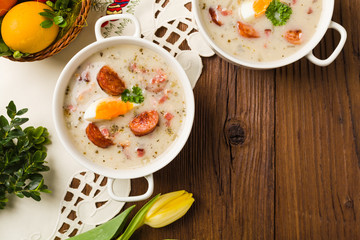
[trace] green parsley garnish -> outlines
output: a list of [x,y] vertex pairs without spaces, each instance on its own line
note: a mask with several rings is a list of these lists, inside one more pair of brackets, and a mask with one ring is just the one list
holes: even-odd
[[265,14],[266,14],[266,17],[272,22],[274,26],[281,26],[286,24],[292,13],[292,11],[291,7],[286,4],[282,3],[278,0],[273,0],[268,7]]
[[138,104],[143,102],[144,101],[144,97],[143,97],[141,88],[134,86],[132,89],[132,94],[129,89],[125,89],[121,96],[122,101],[126,102],[130,101],[129,102],[137,103]]
[[49,167],[45,165],[46,161],[47,151],[46,147],[50,142],[48,130],[44,127],[39,127],[35,128],[31,126],[24,129],[20,126],[30,119],[18,117],[26,113],[28,109],[17,110],[13,101],[11,101],[6,108],[8,117],[10,121],[3,115],[0,116],[0,209],[3,209],[8,201],[8,194],[14,194],[21,198],[27,197],[39,201],[41,200],[40,193],[52,193],[44,183],[44,178],[41,173],[49,170]]

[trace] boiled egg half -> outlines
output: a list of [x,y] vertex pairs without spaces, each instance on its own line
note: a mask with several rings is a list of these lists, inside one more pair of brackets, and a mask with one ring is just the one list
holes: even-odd
[[107,97],[109,98],[103,98],[96,101],[91,104],[87,109],[84,114],[84,119],[92,122],[104,120],[110,120],[119,116],[127,113],[135,107],[139,105],[134,103],[121,101],[121,98]]
[[238,10],[238,13],[243,20],[248,22],[253,20],[256,18],[261,16],[265,14],[266,10],[271,2],[273,0],[245,0],[240,3],[240,6]]

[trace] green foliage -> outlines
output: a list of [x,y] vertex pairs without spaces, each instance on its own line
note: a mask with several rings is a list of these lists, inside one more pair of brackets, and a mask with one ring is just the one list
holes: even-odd
[[134,205],[129,208],[116,217],[109,221],[93,229],[79,235],[69,238],[69,240],[87,240],[91,239],[92,240],[110,240],[121,232],[125,226],[126,222],[128,216],[135,206],[136,205]]
[[282,3],[278,0],[273,0],[268,7],[265,14],[266,14],[266,17],[272,22],[274,26],[281,26],[286,24],[292,13],[292,11],[291,7],[286,4]]
[[54,3],[50,1],[47,1],[46,4],[54,10],[44,9],[43,8],[44,12],[40,12],[39,14],[47,19],[43,21],[40,25],[43,28],[49,28],[54,24],[58,25],[61,29],[67,26],[67,23],[66,18],[72,11],[72,9],[69,3],[72,3],[68,0],[58,0]]
[[29,109],[22,109],[17,111],[15,104],[12,100],[6,108],[10,121],[3,115],[0,116],[0,209],[3,209],[8,201],[7,194],[14,194],[21,198],[25,197],[32,198],[37,201],[41,201],[40,192],[52,193],[44,183],[44,179],[40,172],[48,171],[50,167],[43,165],[46,163],[45,159],[47,155],[45,145],[50,143],[48,130],[43,127],[39,127],[35,128],[31,126],[24,129],[20,127],[30,119],[18,117],[26,113]]
[[129,224],[124,232],[117,240],[127,240],[132,236],[134,232],[144,224],[144,219],[147,213],[151,207],[153,205],[160,195],[161,194],[158,194],[142,207],[133,218]]
[[143,102],[144,100],[144,95],[143,97],[141,88],[134,86],[131,93],[129,89],[125,89],[121,96],[122,101],[127,102],[131,102],[139,104]]

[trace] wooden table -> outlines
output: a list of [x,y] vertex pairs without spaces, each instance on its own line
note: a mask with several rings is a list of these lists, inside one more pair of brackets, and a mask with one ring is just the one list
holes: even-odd
[[[360,239],[360,79],[360,14],[360,0],[336,1],[333,20],[343,25],[348,31],[348,40],[344,50],[333,64],[325,68],[318,67],[304,59],[286,67],[267,71],[256,71],[234,66],[217,57],[204,60],[204,71],[195,89],[196,114],[192,133],[187,144],[178,157],[169,165],[155,174],[155,193],[184,189],[194,194],[196,200],[192,208],[184,218],[162,229],[153,229],[145,227],[135,233],[134,239],[232,239]],[[339,40],[338,33],[329,30],[325,38],[316,49],[315,54],[324,58],[330,54]],[[133,183],[133,193],[141,193],[147,188],[144,179]]]

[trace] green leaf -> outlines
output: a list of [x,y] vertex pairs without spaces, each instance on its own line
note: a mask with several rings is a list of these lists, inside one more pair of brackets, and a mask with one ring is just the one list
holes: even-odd
[[22,130],[18,129],[14,129],[10,131],[8,135],[8,139],[12,139],[24,136],[25,134]]
[[30,192],[30,197],[36,201],[40,201],[41,199],[41,197],[36,193],[38,192]]
[[17,192],[16,195],[20,198],[24,198],[24,196],[21,192]]
[[19,51],[15,51],[13,54],[13,57],[17,59],[18,59],[24,56],[24,54],[23,53]]
[[33,137],[36,139],[40,138],[42,134],[43,134],[45,129],[43,127],[39,127],[35,129],[33,135],[34,133]]
[[28,189],[30,190],[34,190],[38,188],[42,188],[41,187],[44,181],[45,180],[41,177],[42,178],[37,178],[31,181],[28,185]]
[[28,110],[29,109],[25,108],[23,109],[22,109],[16,112],[16,115],[19,116],[24,114],[28,112]]
[[16,118],[11,122],[13,126],[19,126],[21,125],[29,120],[28,118]]
[[93,229],[79,235],[70,238],[67,240],[109,240],[121,232],[125,225],[128,216],[135,206],[135,204],[127,209],[119,215],[111,220]]
[[13,101],[10,101],[10,102],[6,108],[7,110],[7,115],[12,119],[15,117],[16,113],[16,107]]
[[50,20],[46,20],[42,22],[41,21],[40,26],[43,28],[50,28],[53,24],[54,23]]
[[286,24],[292,13],[292,11],[291,7],[286,4],[281,2],[278,0],[273,0],[268,7],[265,14],[268,19],[272,22],[274,26],[281,26]]
[[4,128],[5,126],[9,126],[9,123],[6,118],[2,115],[0,117],[0,128]]
[[53,192],[48,189],[46,187],[45,189],[41,189],[41,192],[48,193],[49,194]]
[[60,24],[58,24],[59,27],[64,28],[67,26],[67,21],[65,20]]
[[55,24],[58,25],[64,22],[64,18],[61,16],[55,16],[57,17],[53,17],[55,18],[53,19]]
[[[46,5],[47,5],[52,8],[54,8],[54,3],[51,1],[46,1]],[[49,9],[45,9],[43,10],[47,10]]]
[[50,12],[40,12],[39,15],[40,15],[47,18],[52,19],[54,18],[55,14],[56,13]]
[[155,202],[160,195],[161,194],[158,194],[141,208],[133,218],[124,232],[117,240],[128,240],[137,229],[143,225],[144,219],[148,211]]
[[0,53],[4,53],[9,52],[10,49],[9,48],[5,43],[1,42],[0,43]]
[[25,197],[30,198],[31,195],[30,194],[28,191],[22,191],[22,193]]
[[0,57],[6,56],[10,56],[14,54],[10,51],[6,52],[1,53],[0,51]]

